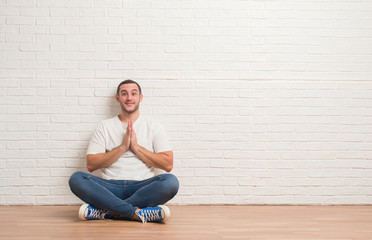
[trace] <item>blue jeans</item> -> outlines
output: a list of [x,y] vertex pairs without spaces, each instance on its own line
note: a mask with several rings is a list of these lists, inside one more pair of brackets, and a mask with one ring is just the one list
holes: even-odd
[[83,201],[97,208],[110,211],[117,219],[129,219],[133,220],[135,212],[138,208],[153,207],[159,205],[164,204],[174,197],[177,193],[179,188],[179,183],[177,178],[171,174],[162,174],[142,181],[120,180],[108,180],[100,178],[84,172],[76,172],[70,177],[69,184],[72,192]]

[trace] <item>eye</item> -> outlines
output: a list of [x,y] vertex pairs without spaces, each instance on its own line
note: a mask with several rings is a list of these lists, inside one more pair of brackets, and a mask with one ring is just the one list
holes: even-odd
[[124,92],[120,95],[125,96],[128,94]]

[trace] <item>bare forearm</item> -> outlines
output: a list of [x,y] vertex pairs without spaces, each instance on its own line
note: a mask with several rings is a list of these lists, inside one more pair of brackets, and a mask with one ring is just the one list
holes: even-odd
[[173,165],[173,153],[172,151],[168,151],[159,153],[155,153],[151,152],[144,148],[138,145],[134,146],[131,148],[134,153],[145,163],[149,166],[162,169],[168,172],[172,171]]
[[104,168],[109,166],[118,160],[120,156],[124,154],[127,150],[126,148],[121,145],[119,147],[115,148],[108,152],[104,153],[92,154],[88,154],[87,157],[87,167],[90,172],[94,171],[101,168]]

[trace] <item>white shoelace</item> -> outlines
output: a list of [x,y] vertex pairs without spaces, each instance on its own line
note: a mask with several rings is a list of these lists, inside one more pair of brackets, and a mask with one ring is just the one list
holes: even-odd
[[139,217],[142,222],[143,223],[147,223],[149,221],[153,221],[160,220],[161,218],[160,214],[161,210],[142,210],[136,213],[138,217]]
[[106,212],[102,210],[93,208],[93,209],[91,208],[89,212],[89,216],[87,216],[88,218],[99,219],[104,219],[104,214],[105,216]]

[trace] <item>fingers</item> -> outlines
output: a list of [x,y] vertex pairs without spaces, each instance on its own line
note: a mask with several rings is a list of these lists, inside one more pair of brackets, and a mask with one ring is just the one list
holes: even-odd
[[128,124],[130,131],[130,147],[132,148],[136,146],[137,144],[137,140],[136,133],[133,127],[133,122],[131,121],[129,121]]
[[133,125],[132,121],[128,121],[128,125],[127,130],[129,133],[131,137],[133,129]]
[[128,121],[127,127],[127,131],[125,135],[126,140],[128,145],[128,148],[131,149],[137,145],[137,140],[136,133],[133,127],[133,123],[132,121]]

